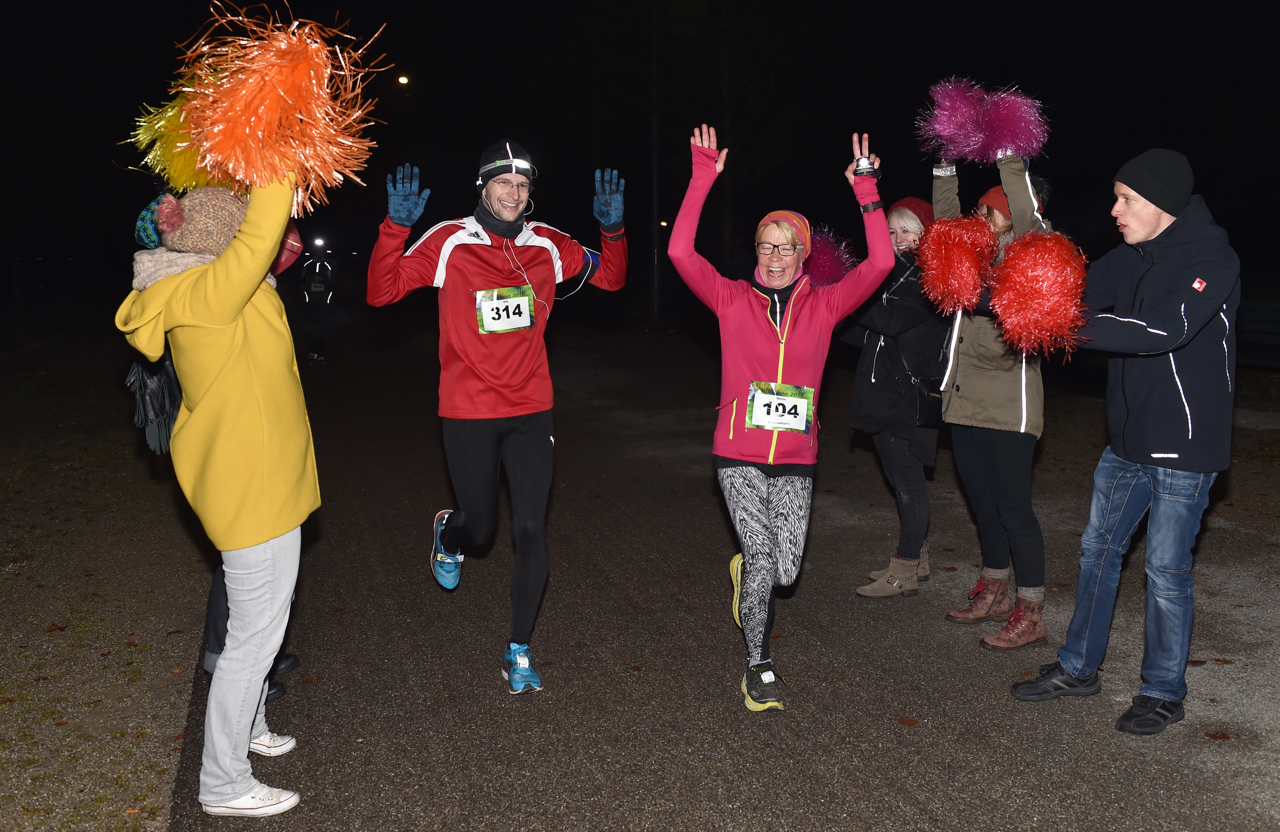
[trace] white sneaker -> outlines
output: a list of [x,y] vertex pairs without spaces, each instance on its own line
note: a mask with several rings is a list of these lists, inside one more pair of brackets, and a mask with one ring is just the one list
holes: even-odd
[[268,731],[260,736],[251,740],[249,747],[249,751],[263,756],[274,757],[283,755],[294,749],[297,743],[293,736],[281,735]]
[[283,813],[297,805],[300,799],[299,794],[293,791],[272,788],[260,783],[246,795],[236,800],[220,805],[202,805],[207,814],[222,816],[261,817]]

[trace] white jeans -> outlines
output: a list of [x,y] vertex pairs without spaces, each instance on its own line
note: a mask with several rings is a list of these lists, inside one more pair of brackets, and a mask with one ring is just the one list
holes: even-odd
[[223,804],[247,795],[257,784],[247,755],[250,740],[269,730],[265,718],[266,676],[283,641],[299,567],[301,534],[299,526],[284,535],[249,548],[222,553],[229,607],[228,636],[210,685],[206,712],[204,744],[199,784],[199,801],[207,805]]

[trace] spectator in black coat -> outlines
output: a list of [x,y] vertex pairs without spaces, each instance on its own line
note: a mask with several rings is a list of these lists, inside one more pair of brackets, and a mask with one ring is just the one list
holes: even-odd
[[917,425],[916,381],[927,384],[929,379],[941,376],[940,361],[948,325],[923,293],[915,253],[920,237],[933,221],[933,210],[927,201],[909,197],[894,204],[887,219],[896,254],[895,267],[876,294],[854,315],[855,326],[841,339],[862,349],[855,376],[851,427],[871,434],[886,476],[895,493],[900,523],[898,546],[887,568],[871,573],[872,583],[856,590],[861,597],[880,598],[917,595],[919,581],[929,578],[928,553],[926,538],[929,521],[929,500],[923,467],[934,466],[938,429]]

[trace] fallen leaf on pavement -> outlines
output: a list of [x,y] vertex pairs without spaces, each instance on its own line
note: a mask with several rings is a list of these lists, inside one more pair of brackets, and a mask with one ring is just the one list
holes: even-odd
[[1205,736],[1210,739],[1217,740],[1228,740],[1232,737],[1227,733],[1215,732],[1206,732]]
[[60,631],[64,631],[67,627],[67,625],[62,625],[52,624],[47,627],[46,632]]
[[907,727],[919,725],[919,721],[915,719],[907,717],[903,717],[898,720],[899,724]]

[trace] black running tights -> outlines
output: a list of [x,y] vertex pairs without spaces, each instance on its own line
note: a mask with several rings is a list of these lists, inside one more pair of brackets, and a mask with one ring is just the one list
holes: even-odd
[[512,580],[512,620],[510,642],[529,644],[548,573],[546,519],[553,467],[554,429],[550,410],[526,415],[494,419],[443,419],[443,435],[447,462],[458,505],[446,526],[443,543],[447,551],[486,543],[496,531],[499,502],[499,468],[505,469],[510,490],[515,551]]

